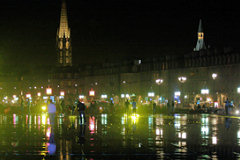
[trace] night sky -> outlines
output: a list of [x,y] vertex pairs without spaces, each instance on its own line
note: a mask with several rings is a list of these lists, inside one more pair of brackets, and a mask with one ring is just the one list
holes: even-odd
[[[221,3],[215,0],[209,1],[198,0],[194,1],[188,0],[163,2],[159,0],[67,0],[69,27],[70,25],[71,31],[74,64],[99,63],[106,61],[113,61],[130,57],[140,57],[159,56],[169,54],[182,54],[191,52],[196,44],[199,18],[203,18],[203,23],[205,35],[205,42],[212,47],[231,47],[239,51],[240,23],[240,18],[237,6],[229,3]],[[7,0],[1,1],[0,10],[0,64],[30,64],[55,65],[56,53],[56,32],[59,25],[61,2],[60,0]]]

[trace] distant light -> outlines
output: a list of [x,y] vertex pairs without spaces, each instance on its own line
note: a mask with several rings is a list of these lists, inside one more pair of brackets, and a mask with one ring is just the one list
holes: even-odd
[[184,83],[187,79],[187,77],[186,77],[180,76],[182,77],[178,77],[178,80],[182,83]]
[[31,98],[31,94],[26,94],[26,98]]
[[94,90],[90,90],[89,92],[89,96],[95,96],[95,91]]
[[218,76],[217,73],[214,73],[213,72],[212,77],[214,81],[217,77]]
[[95,85],[98,85],[98,82],[95,82]]
[[211,98],[207,97],[206,101],[209,102],[211,102]]
[[36,85],[35,87],[34,85],[34,89],[37,89]]
[[201,89],[201,94],[209,94],[209,89]]
[[182,139],[186,139],[187,137],[187,136],[186,132],[183,132],[182,135]]
[[29,87],[30,90],[32,87]]
[[43,89],[43,86],[41,86],[41,89]]
[[155,93],[153,92],[148,92],[148,97],[154,97],[155,95]]
[[48,99],[48,96],[43,96],[43,99],[46,100]]
[[157,82],[155,83],[159,85],[163,83],[163,79],[158,79],[154,82]]
[[237,90],[238,93],[240,93],[240,87],[238,87]]
[[125,84],[126,82],[124,79],[123,83]]
[[79,95],[79,99],[84,99],[84,95]]
[[176,96],[180,96],[181,94],[181,92],[179,91],[177,91],[173,94]]
[[217,138],[218,137],[214,136],[212,138],[212,144],[217,144]]
[[79,85],[75,84],[75,88],[76,87]]
[[38,92],[37,95],[39,98],[41,96],[41,92]]
[[124,98],[126,96],[123,94],[121,94],[121,98]]
[[126,94],[126,98],[130,98],[129,94]]
[[65,94],[65,92],[64,91],[60,91],[60,96],[64,96]]
[[237,111],[234,113],[239,114],[239,110],[235,110]]
[[53,94],[52,93],[52,88],[47,88],[46,90],[46,94],[49,95]]
[[46,106],[42,106],[42,110],[45,111],[46,111]]
[[184,98],[187,99],[188,97],[189,96],[185,95]]
[[107,97],[106,93],[105,95],[104,93],[102,96],[101,94],[101,98],[106,99]]
[[15,95],[13,95],[14,100],[17,96]]

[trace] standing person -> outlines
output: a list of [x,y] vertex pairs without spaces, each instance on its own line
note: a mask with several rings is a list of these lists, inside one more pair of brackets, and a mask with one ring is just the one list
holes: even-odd
[[227,100],[225,102],[225,111],[226,115],[228,115],[228,111],[230,106],[230,102],[227,97]]
[[129,107],[129,102],[127,98],[127,101],[125,103],[125,111],[128,115]]
[[174,112],[174,106],[175,104],[173,99],[172,102],[171,106],[172,110],[171,110],[173,114]]
[[83,124],[82,119],[82,115],[84,120],[84,125],[86,123],[85,112],[86,107],[79,99],[77,106],[79,112],[80,120],[81,124]]
[[56,113],[56,107],[52,100],[53,99],[50,99],[50,103],[48,105],[48,112],[50,120],[51,128],[51,130],[54,126],[54,122]]
[[156,112],[156,104],[157,103],[153,102],[153,114],[157,113]]
[[135,115],[136,111],[136,105],[135,98],[132,103],[133,112]]

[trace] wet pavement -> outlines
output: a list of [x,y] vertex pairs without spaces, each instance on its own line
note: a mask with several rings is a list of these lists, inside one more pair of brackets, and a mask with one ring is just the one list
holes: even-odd
[[227,117],[219,115],[209,114],[154,114],[143,115],[133,114],[121,114],[117,115],[105,114],[100,114],[96,116],[87,116],[87,121],[86,125],[81,125],[79,117],[75,116],[58,116],[53,128],[50,125],[47,114],[17,115],[19,114],[5,115],[0,115],[0,159],[64,159],[68,160],[73,159],[86,159],[90,160],[99,159],[240,159],[240,119],[237,117]]

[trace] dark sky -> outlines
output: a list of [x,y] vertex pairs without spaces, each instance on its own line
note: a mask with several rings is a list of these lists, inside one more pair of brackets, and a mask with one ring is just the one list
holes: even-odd
[[[130,57],[142,57],[163,55],[170,54],[181,54],[191,52],[195,46],[197,37],[196,37],[199,19],[202,17],[205,34],[205,38],[207,45],[214,47],[224,46],[239,49],[240,25],[240,18],[237,6],[234,4],[213,0],[209,1],[197,0],[168,1],[166,2],[159,0],[67,0],[69,25],[71,29],[73,56],[75,64],[80,63],[84,63],[101,62],[107,59],[112,60],[120,59]],[[56,31],[59,23],[61,4],[61,0],[2,0],[0,7],[0,64],[8,63],[9,64],[55,64],[56,50]]]

